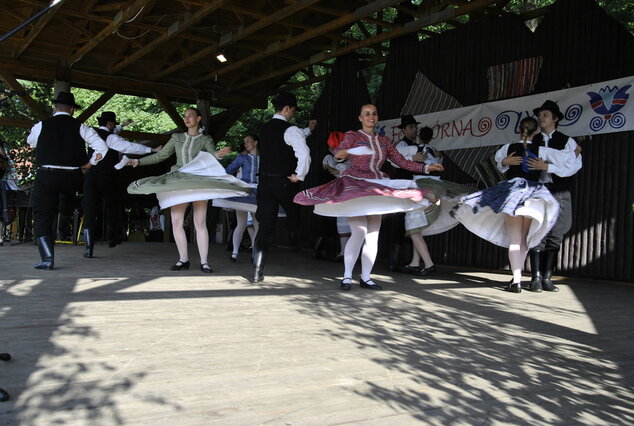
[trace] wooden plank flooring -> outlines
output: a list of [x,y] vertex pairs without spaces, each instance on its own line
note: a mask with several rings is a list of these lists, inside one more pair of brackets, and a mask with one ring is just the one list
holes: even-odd
[[508,293],[501,290],[508,274],[478,272],[439,266],[439,273],[425,280],[387,271],[384,264],[377,264],[375,279],[387,288],[382,292],[363,291],[357,284],[349,294],[337,290],[343,265],[313,260],[308,252],[295,253],[282,249],[273,250],[263,283],[254,286],[246,278],[251,270],[244,254],[233,264],[222,246],[213,246],[210,260],[216,272],[208,276],[199,271],[197,260],[190,271],[172,272],[166,269],[177,258],[174,245],[158,243],[127,243],[113,249],[97,245],[94,259],[82,259],[82,247],[56,246],[56,271],[36,271],[37,250],[33,245],[0,246],[0,352],[11,352],[13,360],[0,364],[0,386],[11,393],[11,400],[0,404],[0,424],[13,425],[159,425],[319,425],[342,424],[384,425],[551,424],[634,424],[634,287],[624,284],[564,279],[559,294]]

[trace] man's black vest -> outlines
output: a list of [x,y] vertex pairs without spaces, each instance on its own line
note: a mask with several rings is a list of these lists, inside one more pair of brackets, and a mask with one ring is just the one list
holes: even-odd
[[80,167],[88,162],[88,157],[86,151],[86,143],[80,134],[81,121],[65,114],[58,114],[42,121],[42,128],[37,142],[36,161],[37,166],[47,165],[73,167]]
[[[554,174],[550,174],[553,183],[547,183],[546,185],[551,192],[567,191],[571,188],[573,177],[560,177]],[[556,130],[552,135],[551,139],[548,142],[548,147],[553,149],[562,150],[564,149],[569,138],[568,136]],[[533,142],[545,146],[543,134],[540,133],[533,138]]]
[[260,136],[258,147],[260,154],[259,174],[264,175],[268,174],[270,175],[289,176],[295,172],[297,165],[297,159],[295,156],[293,148],[285,143],[284,138],[284,132],[293,125],[281,119],[273,119],[261,127]]
[[[89,173],[115,173],[116,169],[113,168],[119,161],[119,155],[117,151],[112,149],[108,149],[107,153],[103,159],[89,169]],[[106,139],[112,134],[107,130],[99,128],[96,131],[102,139],[106,142]],[[89,147],[88,150],[90,158],[92,157],[94,150]]]
[[[402,179],[409,180],[413,179],[414,173],[410,171],[398,167],[394,167],[394,170],[392,175],[394,179]],[[412,146],[417,145],[415,142],[403,136],[402,141],[406,142],[408,146]],[[386,160],[385,164],[390,164]],[[391,174],[386,171],[389,175]]]
[[[538,182],[541,174],[541,170],[537,170],[526,172],[522,169],[522,164],[518,165],[511,165],[505,173],[506,180],[510,180],[516,177],[521,177],[531,181]],[[515,152],[515,156],[524,156],[524,144],[521,142],[510,144],[507,152],[507,156],[511,153]],[[527,144],[527,150],[538,156],[539,152],[539,144],[532,142],[534,143]]]

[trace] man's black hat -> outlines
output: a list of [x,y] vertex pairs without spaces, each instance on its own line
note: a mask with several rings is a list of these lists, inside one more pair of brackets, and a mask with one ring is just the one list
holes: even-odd
[[550,100],[546,100],[542,106],[533,110],[535,116],[538,116],[540,111],[545,110],[551,111],[552,114],[557,116],[560,122],[564,117],[564,116],[561,112],[556,102]]
[[416,121],[412,115],[403,115],[405,116],[401,116],[401,122],[399,126],[396,126],[401,129],[410,124],[416,124],[416,125],[420,124],[420,123]]
[[99,124],[101,125],[102,123],[104,124],[108,122],[114,122],[116,126],[118,124],[119,124],[116,118],[116,114],[114,112],[110,111],[103,111],[98,119]]
[[56,99],[53,99],[52,103],[55,104],[62,104],[66,105],[71,106],[77,109],[81,109],[81,106],[77,105],[73,94],[69,92],[59,92]]
[[297,100],[296,96],[291,93],[287,92],[280,92],[277,97],[272,100],[272,105],[280,107],[287,106],[296,108],[296,111],[301,111],[297,104]]

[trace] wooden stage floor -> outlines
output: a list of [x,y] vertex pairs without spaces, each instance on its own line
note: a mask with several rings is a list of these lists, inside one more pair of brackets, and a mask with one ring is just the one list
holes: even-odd
[[177,259],[174,245],[159,243],[126,243],[113,249],[97,245],[94,259],[82,259],[82,247],[56,246],[56,271],[33,270],[38,251],[32,244],[0,247],[0,352],[11,352],[13,360],[0,364],[0,386],[11,394],[11,401],[0,403],[0,425],[158,425],[313,425],[356,424],[369,425],[634,424],[634,285],[564,279],[557,294],[501,291],[509,275],[439,266],[439,273],[427,279],[387,272],[384,264],[377,265],[375,279],[387,288],[382,292],[370,292],[355,285],[350,293],[338,291],[341,264],[313,260],[308,252],[273,249],[263,284],[253,285],[246,278],[252,270],[244,253],[237,263],[230,263],[223,246],[213,245],[210,259],[217,272],[206,276],[194,261],[190,271],[170,272],[166,268]]

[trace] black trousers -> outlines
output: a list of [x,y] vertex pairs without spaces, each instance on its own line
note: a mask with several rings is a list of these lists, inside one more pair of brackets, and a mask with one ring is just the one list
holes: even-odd
[[54,169],[46,168],[39,168],[36,177],[32,196],[33,198],[34,230],[36,238],[49,236],[53,242],[55,238],[55,233],[53,229],[53,224],[60,208],[60,197],[69,200],[74,199],[75,195],[82,190],[83,174],[79,169],[75,170]]
[[108,227],[114,230],[118,222],[120,201],[120,195],[118,177],[116,173],[103,173],[90,170],[85,176],[84,185],[84,194],[82,202],[82,206],[84,214],[84,229],[94,230],[95,224],[95,219],[102,200],[105,201],[106,213],[106,218],[104,218]]
[[551,191],[552,196],[559,202],[559,211],[556,223],[550,231],[537,246],[532,249],[537,250],[550,250],[555,251],[559,250],[564,238],[565,234],[568,233],[572,225],[572,212],[571,193],[567,190],[561,191]]
[[300,182],[293,183],[285,176],[260,176],[257,191],[257,205],[256,218],[259,223],[259,227],[255,242],[256,249],[266,251],[272,241],[280,204],[286,212],[286,224],[289,232],[295,232],[299,231],[300,225],[300,206],[292,201],[300,189]]

